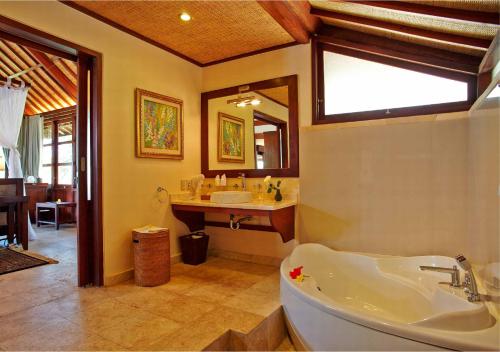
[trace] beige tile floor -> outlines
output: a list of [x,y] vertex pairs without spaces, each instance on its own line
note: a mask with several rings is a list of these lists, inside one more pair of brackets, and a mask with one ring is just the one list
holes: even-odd
[[[276,267],[242,262],[212,257],[205,263],[196,267],[179,263],[172,266],[172,280],[167,284],[152,288],[137,287],[131,282],[104,288],[76,288],[76,241],[75,230],[65,227],[58,231],[48,228],[37,229],[39,239],[30,243],[30,250],[60,260],[59,264],[47,265],[0,276],[0,350],[201,350],[217,340],[217,344],[211,345],[213,349],[245,345],[249,347],[258,342],[259,349],[273,348],[281,344],[275,339],[281,336],[282,315],[279,298],[279,273]],[[249,333],[260,338],[257,342],[244,340]],[[281,348],[290,349],[286,343]]]

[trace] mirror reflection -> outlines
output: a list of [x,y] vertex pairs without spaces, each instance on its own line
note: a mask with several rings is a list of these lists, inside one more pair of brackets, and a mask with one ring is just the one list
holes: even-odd
[[276,87],[252,91],[248,90],[248,86],[240,86],[238,94],[220,97],[208,100],[208,131],[209,153],[209,170],[259,169],[280,169],[289,167],[289,122],[288,85]]

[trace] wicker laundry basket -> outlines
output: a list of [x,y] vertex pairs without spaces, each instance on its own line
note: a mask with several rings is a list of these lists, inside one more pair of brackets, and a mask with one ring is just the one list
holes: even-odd
[[141,286],[156,286],[167,283],[170,279],[170,252],[169,229],[151,233],[146,233],[133,231],[134,263],[135,266],[134,275],[136,285]]

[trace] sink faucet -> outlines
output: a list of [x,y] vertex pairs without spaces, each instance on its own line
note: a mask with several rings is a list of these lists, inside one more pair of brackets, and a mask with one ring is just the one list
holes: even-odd
[[476,302],[480,301],[480,295],[477,288],[477,284],[473,273],[471,264],[468,261],[462,254],[458,254],[455,258],[462,269],[466,271],[464,279],[464,287],[465,285],[464,291],[466,292],[468,301],[471,302]]
[[451,281],[450,286],[457,287],[461,287],[460,281],[460,277],[458,268],[454,264],[453,268],[438,267],[430,266],[419,266],[420,270],[425,271],[433,271],[452,274],[451,275]]
[[241,179],[241,183],[242,191],[246,191],[246,178],[245,173],[239,173],[238,179],[239,178]]

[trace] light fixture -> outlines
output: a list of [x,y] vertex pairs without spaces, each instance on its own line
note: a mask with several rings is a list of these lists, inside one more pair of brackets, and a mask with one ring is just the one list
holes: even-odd
[[261,104],[261,100],[254,96],[241,96],[242,93],[249,90],[249,86],[247,85],[245,86],[238,87],[238,91],[239,93],[237,98],[227,100],[227,104],[235,104],[236,107],[239,107],[243,108],[249,105],[256,106],[260,104]]
[[191,15],[190,15],[186,12],[182,12],[179,16],[179,17],[182,21],[187,22],[191,20]]
[[238,96],[238,98],[227,100],[227,104],[234,104],[238,107],[245,107],[249,105],[256,106],[260,104],[261,104],[261,100],[260,100],[254,96],[245,96],[247,97]]

